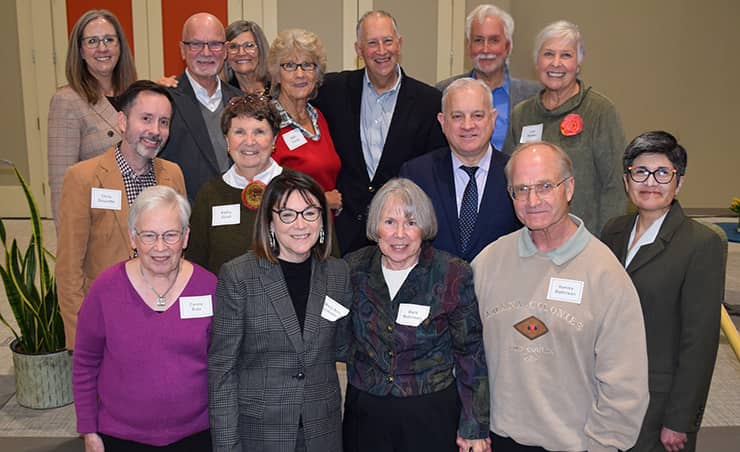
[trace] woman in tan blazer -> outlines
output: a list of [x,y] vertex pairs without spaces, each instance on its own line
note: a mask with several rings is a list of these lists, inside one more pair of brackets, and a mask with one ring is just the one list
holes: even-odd
[[66,64],[66,76],[68,84],[58,90],[51,100],[48,121],[48,168],[54,218],[57,218],[59,200],[64,173],[68,167],[76,163],[99,155],[122,139],[116,121],[118,111],[109,99],[118,95],[137,79],[132,55],[119,21],[112,13],[106,10],[90,10],[80,17],[70,34]]

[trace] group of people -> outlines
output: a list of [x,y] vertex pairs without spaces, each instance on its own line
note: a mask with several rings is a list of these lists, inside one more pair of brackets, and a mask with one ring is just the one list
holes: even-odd
[[[579,78],[585,45],[577,25],[561,20],[544,27],[535,40],[534,58],[539,83],[511,78],[507,68],[515,23],[509,14],[493,5],[479,5],[467,17],[465,31],[472,70],[430,86],[408,76],[399,65],[402,40],[395,19],[385,11],[369,11],[358,20],[356,50],[365,68],[326,74],[326,52],[317,34],[299,28],[281,31],[270,46],[258,24],[241,19],[225,28],[213,14],[197,13],[184,22],[180,51],[188,69],[180,76],[137,82],[132,53],[116,17],[104,10],[91,10],[79,18],[71,33],[66,71],[69,84],[53,96],[49,116],[49,176],[58,231],[57,284],[68,349],[74,350],[74,391],[78,425],[88,452],[131,450],[383,451],[694,450],[717,349],[722,278],[718,236],[685,216],[676,198],[685,180],[687,152],[669,132],[642,133],[627,146],[615,105]],[[343,411],[336,361],[347,362],[347,384]],[[623,188],[637,211],[628,216]]]

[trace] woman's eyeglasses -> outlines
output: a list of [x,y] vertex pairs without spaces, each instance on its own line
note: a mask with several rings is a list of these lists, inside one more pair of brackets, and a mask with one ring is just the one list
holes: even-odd
[[291,224],[295,222],[300,214],[307,222],[315,222],[320,218],[322,209],[320,207],[310,206],[301,211],[297,211],[289,208],[273,209],[273,212],[277,213],[281,222],[285,224]]

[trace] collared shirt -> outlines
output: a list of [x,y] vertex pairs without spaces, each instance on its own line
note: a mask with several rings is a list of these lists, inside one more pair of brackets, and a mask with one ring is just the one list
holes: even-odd
[[[451,153],[452,161],[452,167],[454,178],[456,200],[458,215],[459,216],[463,195],[470,178],[466,172],[461,169],[462,164],[468,166],[460,160],[454,153]],[[478,207],[480,207],[486,183],[492,157],[492,148],[490,144],[487,150],[477,165],[478,169],[475,174],[478,191]]]
[[270,165],[263,172],[259,173],[250,181],[240,175],[236,171],[236,166],[234,163],[222,176],[222,178],[225,183],[230,186],[237,189],[243,189],[250,182],[257,180],[267,185],[273,178],[282,173],[283,168],[279,165],[270,157]]
[[[497,151],[501,151],[508,131],[510,112],[510,79],[508,67],[505,70],[504,81],[502,85],[497,87],[492,90],[493,102],[493,106],[497,111],[497,115],[491,140],[491,143]],[[471,71],[471,77],[476,78],[475,71]]]
[[372,180],[379,164],[397,100],[402,77],[400,66],[396,65],[397,81],[391,89],[382,93],[378,93],[369,78],[366,69],[363,79],[363,85],[361,105],[361,119],[360,123],[361,141],[368,176]]
[[157,185],[156,177],[154,171],[153,165],[151,160],[149,160],[146,170],[138,176],[123,157],[120,148],[120,144],[116,148],[115,155],[115,159],[121,172],[127,197],[128,205],[131,206],[140,193],[147,188]]
[[[589,233],[581,219],[573,214],[569,214],[570,219],[574,221],[578,226],[576,232],[564,243],[556,249],[544,253],[555,265],[562,265],[574,258],[581,253],[593,236]],[[531,232],[525,227],[519,237],[518,251],[520,257],[531,257],[539,252],[531,237]]]
[[[625,261],[625,268],[629,266],[630,263],[642,246],[651,244],[655,241],[668,212],[667,210],[661,217],[654,221],[651,225],[628,251]],[[628,244],[631,244],[634,238],[639,217],[639,215],[635,217],[635,222],[631,231]]]
[[217,83],[217,87],[213,95],[209,95],[207,90],[191,77],[187,68],[185,73],[192,87],[197,100],[205,107],[213,113],[218,108],[222,101],[222,94],[220,78],[216,76]]
[[318,124],[318,114],[315,108],[310,104],[306,102],[306,110],[308,114],[315,132],[314,135],[294,120],[276,98],[273,102],[280,116],[280,128],[288,127],[289,126],[294,129],[298,129],[306,137],[314,141],[318,141],[321,136]]

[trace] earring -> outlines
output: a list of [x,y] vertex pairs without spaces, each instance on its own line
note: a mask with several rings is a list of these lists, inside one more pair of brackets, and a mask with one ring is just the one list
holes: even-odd
[[132,258],[137,258],[138,256],[138,252],[137,248],[133,248],[133,253]]
[[276,249],[276,240],[274,231],[271,229],[269,233],[269,244],[272,250]]
[[320,230],[319,239],[319,244],[324,244],[325,240],[325,232],[323,226]]

